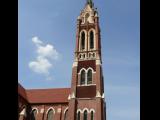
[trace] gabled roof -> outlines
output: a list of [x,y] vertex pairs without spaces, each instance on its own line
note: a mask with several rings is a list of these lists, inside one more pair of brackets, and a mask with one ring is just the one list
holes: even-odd
[[23,88],[19,83],[18,86],[18,94],[21,96],[30,103],[32,104],[47,103],[67,103],[68,101],[68,97],[70,92],[70,88],[59,88],[43,89],[27,89],[27,90]]

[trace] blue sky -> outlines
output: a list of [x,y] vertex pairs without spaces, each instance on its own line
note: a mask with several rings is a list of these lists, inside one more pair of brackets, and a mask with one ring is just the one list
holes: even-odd
[[[73,59],[74,55],[76,32],[76,19],[82,9],[84,8],[85,0],[19,0],[18,11],[18,51],[18,78],[20,83],[26,88],[47,88],[70,87]],[[100,20],[102,49],[103,69],[104,78],[105,94],[107,105],[107,116],[108,120],[139,120],[140,115],[139,111],[140,103],[140,55],[140,0],[93,0],[96,7],[98,8]],[[41,69],[38,65],[42,65]]]

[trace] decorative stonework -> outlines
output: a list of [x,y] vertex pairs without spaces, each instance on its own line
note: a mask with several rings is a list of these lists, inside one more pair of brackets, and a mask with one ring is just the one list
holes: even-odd
[[57,111],[57,113],[61,113],[61,108],[58,108]]
[[103,100],[105,97],[103,92],[102,96]]
[[22,108],[24,109],[20,112],[20,115],[25,116],[26,116],[26,108]]
[[97,91],[96,96],[97,98],[101,98],[102,97],[99,91]]
[[71,99],[74,99],[75,97],[75,93],[73,92],[71,96]]
[[78,62],[76,61],[75,61],[72,66],[73,67],[74,67],[78,66]]
[[96,60],[96,65],[101,65],[101,61],[100,60]]
[[69,93],[68,100],[72,99],[71,98]]
[[40,111],[40,113],[44,113],[44,109],[43,107]]
[[96,15],[97,16],[96,12],[97,14],[97,11],[88,4],[87,4],[84,9],[85,10],[82,10],[81,14],[78,18],[78,19],[82,19],[82,24],[84,24],[88,22],[90,23],[94,23],[94,16]]

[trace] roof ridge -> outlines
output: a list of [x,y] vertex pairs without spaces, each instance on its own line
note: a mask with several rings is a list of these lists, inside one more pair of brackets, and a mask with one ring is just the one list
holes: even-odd
[[26,89],[26,91],[31,90],[48,90],[61,89],[72,89],[70,88],[40,88],[36,89]]

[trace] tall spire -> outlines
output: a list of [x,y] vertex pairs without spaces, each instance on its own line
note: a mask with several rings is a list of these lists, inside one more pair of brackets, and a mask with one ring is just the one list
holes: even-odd
[[92,8],[94,5],[92,0],[91,0],[87,0],[87,4],[89,4]]

